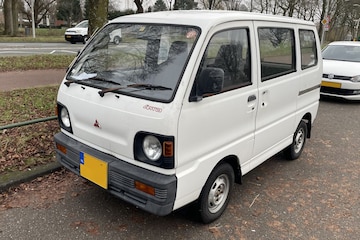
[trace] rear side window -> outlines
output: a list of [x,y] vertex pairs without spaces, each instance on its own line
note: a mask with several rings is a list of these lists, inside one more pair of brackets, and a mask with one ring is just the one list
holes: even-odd
[[314,32],[310,30],[299,30],[300,41],[301,53],[301,68],[304,69],[317,65],[318,59],[317,53],[316,48],[317,50],[316,40]]
[[260,46],[261,68],[261,80],[265,81],[284,75],[291,73],[296,71],[296,60],[295,49],[294,30],[285,28],[264,27],[258,29],[259,41]]

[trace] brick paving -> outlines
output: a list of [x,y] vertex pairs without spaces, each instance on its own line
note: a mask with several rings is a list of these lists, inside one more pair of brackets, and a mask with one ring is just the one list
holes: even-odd
[[66,73],[66,69],[50,69],[48,70],[32,70],[22,71],[4,72],[0,72],[0,91],[10,91],[15,89],[19,89],[35,87],[41,86],[52,85],[59,85]]

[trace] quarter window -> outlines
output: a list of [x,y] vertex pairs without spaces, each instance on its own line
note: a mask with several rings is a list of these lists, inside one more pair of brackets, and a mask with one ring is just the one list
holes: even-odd
[[263,28],[259,28],[258,31],[260,47],[261,67],[261,80],[265,81],[284,75],[291,73],[296,71],[296,64],[294,32],[293,29],[281,28],[271,28],[265,27]]
[[301,54],[301,68],[304,69],[317,65],[318,59],[317,53],[316,48],[317,50],[315,35],[313,31],[309,30],[300,30],[299,33],[300,38]]

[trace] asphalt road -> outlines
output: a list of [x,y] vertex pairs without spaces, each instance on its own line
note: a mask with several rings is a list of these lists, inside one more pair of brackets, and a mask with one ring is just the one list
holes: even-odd
[[[314,126],[311,139],[307,141],[305,149],[300,159],[293,161],[285,161],[279,153],[243,177],[244,185],[236,185],[228,208],[220,219],[213,223],[206,225],[196,222],[193,209],[188,207],[164,217],[158,217],[142,211],[110,195],[95,185],[84,182],[70,173],[62,174],[54,183],[45,181],[42,188],[48,188],[49,196],[43,196],[40,189],[30,189],[18,191],[19,199],[31,202],[24,205],[13,203],[12,208],[0,210],[0,239],[163,239],[194,239],[198,240],[221,239],[339,239],[359,239],[360,231],[360,103],[352,103],[326,100],[321,102],[318,116]],[[50,195],[62,194],[60,198],[52,199]],[[43,201],[47,204],[38,204]]]
[[64,43],[0,43],[0,56],[22,56],[38,54],[78,54],[76,53],[85,46],[81,43],[73,44],[64,41]]

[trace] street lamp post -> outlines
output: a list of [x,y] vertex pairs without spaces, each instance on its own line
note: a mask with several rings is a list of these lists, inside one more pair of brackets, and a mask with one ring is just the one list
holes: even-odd
[[33,38],[36,38],[35,31],[35,23],[34,10],[34,6],[35,0],[33,0],[31,1],[31,5],[32,21],[32,26]]
[[[322,20],[323,22],[323,20],[328,21],[330,20],[329,14],[330,4],[330,0],[327,0],[327,3],[325,11],[326,12],[325,17],[326,18]],[[325,23],[322,29],[321,42],[322,45],[325,39],[325,25],[328,24],[330,23],[326,23],[326,24]]]

